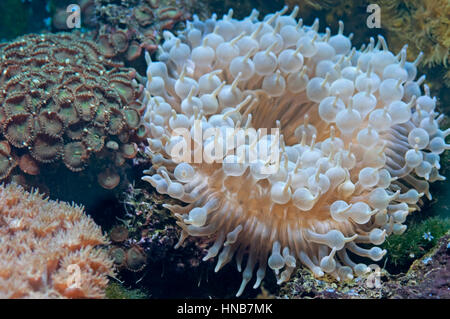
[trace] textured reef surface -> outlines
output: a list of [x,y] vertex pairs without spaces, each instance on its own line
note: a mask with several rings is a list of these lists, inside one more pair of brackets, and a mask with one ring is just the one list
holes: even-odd
[[14,183],[7,186],[0,186],[0,298],[32,298],[104,298],[109,275],[114,275],[113,263],[102,246],[108,243],[100,227],[89,217],[85,215],[82,207],[62,202],[50,201],[36,192],[28,193]]
[[320,299],[327,298],[352,299],[387,298],[400,299],[450,299],[450,270],[449,266],[450,252],[450,234],[448,234],[440,238],[436,246],[422,258],[415,260],[411,267],[406,274],[392,275],[384,271],[374,272],[371,277],[341,284],[332,283],[315,279],[310,274],[303,270],[299,270],[294,280],[288,283],[281,289],[277,295],[278,298],[316,298]]
[[137,146],[134,142],[139,140],[140,118],[139,110],[140,104],[136,102],[139,95],[139,85],[133,80],[136,73],[131,69],[123,68],[121,63],[116,63],[103,57],[95,43],[76,34],[64,33],[53,35],[27,35],[0,46],[0,67],[2,71],[0,78],[1,132],[2,140],[0,180],[8,179],[17,166],[20,173],[33,176],[40,174],[41,169],[55,168],[55,163],[61,162],[70,170],[74,172],[83,171],[93,157],[103,159],[104,169],[97,175],[99,184],[108,189],[115,188],[121,179],[114,168],[123,165],[126,159],[132,159],[137,154]]
[[[450,209],[450,188],[444,180],[450,178],[450,155],[447,137],[450,133],[450,3],[445,0],[372,1],[330,0],[243,1],[229,0],[3,0],[0,7],[0,182],[0,298],[233,298],[236,294],[246,298],[337,298],[341,299],[394,298],[449,299]],[[232,139],[246,156],[227,155],[224,163],[195,163],[174,161],[176,144],[186,140],[171,136],[177,129],[202,130],[219,127],[219,131],[201,140],[193,136],[193,147],[219,145],[227,152]],[[82,28],[71,31],[67,24],[68,4],[80,5]],[[251,165],[246,160],[251,151],[267,147],[280,155]],[[378,4],[382,28],[367,28],[368,4]],[[254,129],[255,143],[243,139],[239,130]],[[277,173],[262,174],[259,170],[272,164],[278,161]],[[282,134],[262,134],[261,128],[278,128]],[[218,160],[222,155],[212,152],[207,160]],[[84,280],[75,280],[78,269]],[[224,129],[237,129],[231,135]]]

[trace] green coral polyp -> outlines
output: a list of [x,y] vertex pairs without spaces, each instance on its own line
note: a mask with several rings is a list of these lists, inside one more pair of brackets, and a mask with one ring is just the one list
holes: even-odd
[[98,103],[93,93],[86,93],[84,94],[80,94],[76,96],[76,104],[78,113],[83,121],[91,121],[94,115],[95,109],[95,107]]
[[62,120],[59,115],[55,112],[48,112],[44,111],[38,116],[39,129],[50,136],[57,137],[61,137],[64,131],[64,124]]
[[140,122],[140,115],[138,111],[134,109],[129,108],[124,110],[125,120],[126,122],[129,127],[135,129],[139,126]]
[[84,143],[91,151],[95,152],[99,152],[103,149],[105,138],[103,131],[99,128],[92,128],[90,129],[85,131],[85,135],[82,139]]
[[3,178],[9,175],[10,171],[14,168],[15,164],[13,159],[12,159],[7,155],[2,152],[0,152],[0,178]]
[[17,94],[13,94],[5,100],[5,110],[6,108],[8,114],[10,115],[26,113],[28,111],[29,99],[24,95],[20,93],[15,93]]
[[34,139],[31,146],[31,155],[38,161],[42,163],[50,163],[54,162],[59,159],[62,153],[63,143],[62,138],[53,137],[45,134],[39,133]]
[[31,116],[27,114],[16,114],[9,118],[9,119],[5,124],[4,130],[4,134],[7,140],[14,146],[18,148],[22,148],[27,146],[31,139],[32,135],[32,125]]
[[72,142],[64,145],[64,151],[63,160],[66,167],[75,172],[81,171],[85,168],[86,162],[87,156],[88,158],[88,153],[83,143],[79,142]]

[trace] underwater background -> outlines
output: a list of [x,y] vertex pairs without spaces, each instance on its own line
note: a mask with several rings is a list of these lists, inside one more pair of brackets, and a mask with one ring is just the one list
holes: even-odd
[[[246,1],[226,0],[69,0],[0,0],[0,51],[6,48],[25,48],[15,56],[2,57],[11,72],[20,69],[18,80],[13,83],[0,83],[1,88],[12,95],[0,97],[1,118],[4,131],[0,147],[0,174],[4,183],[17,183],[27,190],[37,190],[51,200],[82,205],[86,214],[92,218],[107,237],[97,240],[100,248],[112,262],[114,270],[107,283],[101,282],[106,291],[91,296],[111,298],[234,298],[242,277],[234,267],[226,266],[220,272],[214,273],[215,260],[202,261],[211,242],[202,238],[188,237],[182,248],[174,249],[181,232],[176,218],[163,204],[178,204],[175,199],[158,193],[151,185],[140,179],[153,160],[146,154],[146,128],[140,123],[143,108],[134,101],[141,96],[147,67],[145,51],[156,61],[164,30],[175,33],[186,28],[186,21],[208,19],[214,12],[220,18],[234,8],[233,18],[244,19],[256,8],[260,18],[289,6],[290,10],[297,5],[304,25],[312,25],[317,17],[321,21],[319,33],[329,26],[332,35],[338,32],[340,19],[345,23],[345,33],[353,33],[352,44],[357,48],[380,34],[386,38],[390,51],[397,53],[408,43],[408,61],[414,61],[421,51],[423,55],[417,74],[424,74],[432,95],[437,97],[437,111],[446,116],[439,125],[442,130],[450,129],[450,0],[369,1],[333,0]],[[244,290],[243,298],[450,298],[450,271],[448,265],[450,246],[450,151],[440,154],[440,174],[448,180],[430,184],[432,200],[424,199],[420,211],[413,212],[406,220],[407,230],[401,235],[390,236],[381,246],[389,252],[380,263],[382,288],[370,289],[356,279],[345,282],[317,279],[304,267],[297,268],[288,282],[279,286],[273,273],[267,274],[261,288]],[[382,12],[380,28],[368,28],[366,24],[369,4],[377,4]],[[81,11],[81,26],[70,29],[65,21],[72,12],[65,11],[70,4],[77,4]],[[44,100],[51,101],[45,106],[47,113],[39,118],[23,104],[38,105]],[[47,69],[39,73],[47,55],[56,58],[59,68]],[[31,141],[32,125],[38,125],[44,132]],[[20,60],[31,54],[36,60],[23,69]],[[80,52],[83,56],[79,60],[64,64],[65,60]],[[94,93],[79,89],[79,83],[85,83]],[[70,105],[75,99],[79,108],[74,111]],[[24,83],[29,83],[32,90],[24,92]],[[57,117],[55,104],[62,108]],[[10,105],[21,108],[9,112]],[[39,83],[33,82],[32,78],[40,78]],[[93,149],[96,155],[88,156]],[[86,66],[82,73],[79,66]]]

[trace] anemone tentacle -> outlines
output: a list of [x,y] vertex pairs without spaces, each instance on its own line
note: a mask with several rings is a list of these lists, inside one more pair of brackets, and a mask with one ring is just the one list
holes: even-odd
[[[159,62],[154,62],[146,55],[148,65],[144,120],[149,131],[147,152],[153,161],[144,178],[159,192],[181,200],[186,206],[165,205],[177,216],[182,232],[178,246],[189,236],[210,236],[214,241],[204,259],[217,257],[216,272],[236,256],[238,270],[243,272],[243,280],[237,295],[241,295],[256,268],[256,289],[264,278],[267,265],[276,273],[279,285],[288,279],[299,262],[319,277],[328,273],[340,281],[363,275],[368,271],[367,265],[353,262],[348,252],[379,262],[387,252],[379,247],[390,234],[402,234],[407,227],[403,224],[408,214],[418,209],[423,194],[431,199],[428,182],[445,179],[439,175],[439,154],[450,148],[444,139],[450,132],[439,130],[440,115],[435,111],[436,99],[431,97],[423,78],[416,79],[416,64],[406,61],[406,46],[396,55],[390,52],[382,36],[362,50],[352,49],[351,36],[345,36],[342,21],[337,35],[318,32],[318,20],[311,26],[305,26],[291,14],[284,9],[257,21],[257,10],[241,21],[232,18],[232,10],[220,20],[213,18],[191,24],[178,37],[165,31],[165,41],[160,48]],[[374,244],[369,250],[363,244]],[[246,266],[241,264],[246,255]]]

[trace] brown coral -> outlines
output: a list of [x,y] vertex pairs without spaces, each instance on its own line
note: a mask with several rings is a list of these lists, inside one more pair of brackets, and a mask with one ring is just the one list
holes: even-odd
[[136,0],[123,2],[119,4],[117,1],[103,0],[96,0],[96,13],[100,24],[98,39],[102,52],[110,57],[124,53],[125,60],[132,61],[137,59],[141,56],[143,49],[152,52],[156,51],[161,37],[162,30],[172,29],[176,23],[186,20],[191,16],[183,9],[184,4],[174,6],[176,1],[165,1],[164,4],[154,0],[150,1]]
[[415,57],[420,51],[424,53],[423,63],[428,66],[439,64],[446,66],[449,60],[450,40],[450,19],[449,14],[450,8],[450,4],[447,0],[427,1],[389,1],[381,0],[379,3],[382,11],[383,23],[388,30],[388,37],[394,45],[399,50],[404,43],[408,43],[408,54]]
[[[140,139],[135,132],[140,126],[140,114],[138,101],[139,95],[139,86],[134,79],[136,72],[104,57],[99,47],[78,34],[61,34],[53,35],[28,35],[0,47],[0,69],[4,70],[0,76],[0,132],[5,140],[1,142],[5,149],[0,150],[0,180],[7,178],[16,165],[16,157],[20,157],[19,167],[23,172],[33,175],[39,174],[42,165],[62,161],[69,170],[76,172],[83,170],[89,163],[92,154],[104,151],[100,157],[106,159],[105,163],[123,164],[126,158],[133,158],[135,154],[132,142]],[[116,50],[123,51],[123,33],[117,31],[114,36]],[[104,150],[104,145],[109,141],[114,141],[122,146],[114,150]],[[24,153],[31,155],[23,158]]]
[[414,1],[410,0],[406,1],[393,1],[379,0],[379,4],[381,8],[382,20],[383,27],[388,30],[387,35],[388,39],[391,44],[394,51],[399,51],[402,45],[408,42],[408,54],[413,55],[423,52],[423,56],[419,71],[425,73],[430,84],[431,90],[438,93],[441,97],[444,112],[448,112],[448,102],[450,98],[449,94],[450,78],[450,1],[446,0],[426,1],[427,0]]
[[[375,38],[379,32],[386,37],[392,52],[399,52],[408,43],[408,59],[413,60],[422,52],[421,60],[418,69],[420,73],[426,74],[428,84],[433,92],[440,96],[442,108],[448,105],[449,98],[448,89],[450,85],[450,69],[449,65],[450,55],[450,1],[446,0],[427,1],[423,0],[409,0],[405,1],[381,0],[374,1],[328,0],[319,1],[309,0],[289,0],[285,3],[291,7],[299,5],[301,15],[305,17],[304,24],[312,23],[312,19],[317,16],[324,17],[333,32],[333,27],[338,25],[338,20],[343,20],[347,28],[354,33],[354,45],[358,47],[369,40],[371,36]],[[371,13],[366,10],[371,3],[379,6],[381,11],[381,28],[375,28],[361,27]],[[214,5],[210,1],[209,6]],[[445,113],[448,109],[443,109]]]
[[139,246],[135,245],[133,245],[127,250],[126,255],[126,268],[131,271],[133,272],[137,272],[141,271],[145,268],[146,264],[147,256],[144,250],[144,249]]
[[110,237],[113,242],[119,243],[125,241],[128,237],[128,229],[124,226],[123,226],[120,225],[113,228],[110,233]]
[[0,252],[0,298],[104,298],[104,290],[108,282],[107,275],[112,274],[112,262],[104,251],[96,246],[108,243],[99,226],[91,219],[84,214],[82,207],[61,202],[49,201],[37,193],[28,193],[14,183],[6,186],[0,186]]

